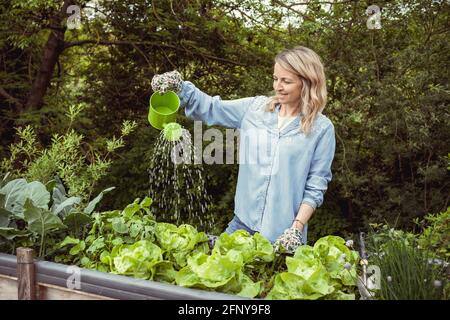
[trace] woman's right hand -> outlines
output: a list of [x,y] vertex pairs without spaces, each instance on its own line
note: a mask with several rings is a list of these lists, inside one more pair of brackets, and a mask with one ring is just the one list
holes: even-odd
[[277,252],[282,252],[290,254],[294,254],[299,246],[303,245],[303,236],[302,231],[292,225],[290,228],[286,229],[282,235],[278,237],[274,244],[274,250]]
[[177,93],[181,90],[182,83],[182,79],[181,75],[178,71],[174,70],[173,71],[164,73],[160,75],[156,74],[152,79],[151,85],[154,92],[159,92],[162,94],[168,91],[173,91]]

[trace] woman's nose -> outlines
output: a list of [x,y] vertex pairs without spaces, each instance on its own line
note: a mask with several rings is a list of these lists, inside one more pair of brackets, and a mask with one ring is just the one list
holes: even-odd
[[279,81],[276,81],[275,88],[275,90],[279,91],[282,90],[282,85],[281,81],[277,80]]

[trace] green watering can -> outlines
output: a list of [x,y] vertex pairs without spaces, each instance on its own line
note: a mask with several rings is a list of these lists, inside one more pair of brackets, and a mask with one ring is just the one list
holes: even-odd
[[183,128],[180,124],[176,123],[176,118],[178,110],[180,106],[180,100],[177,94],[173,91],[169,91],[161,95],[159,92],[152,93],[149,103],[149,111],[148,118],[150,125],[159,130],[163,130],[163,133],[166,140],[175,141],[181,137]]

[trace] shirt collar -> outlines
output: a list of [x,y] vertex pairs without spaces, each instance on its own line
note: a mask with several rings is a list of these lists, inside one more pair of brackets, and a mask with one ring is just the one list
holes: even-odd
[[[281,106],[280,102],[279,104],[278,102],[275,106],[276,112],[277,110],[277,115],[279,115],[280,110]],[[304,114],[305,113],[301,112],[300,113],[295,116],[297,117],[304,116]]]

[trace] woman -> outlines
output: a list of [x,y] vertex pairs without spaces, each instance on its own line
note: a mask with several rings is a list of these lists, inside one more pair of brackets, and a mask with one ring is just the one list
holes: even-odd
[[[152,80],[152,87],[154,91],[172,90],[178,93],[187,117],[205,122],[209,125],[215,124],[240,129],[241,139],[239,158],[240,164],[235,199],[235,215],[225,232],[230,233],[241,228],[252,233],[259,232],[273,243],[278,250],[293,253],[299,245],[307,243],[307,224],[316,208],[322,204],[324,194],[332,177],[331,167],[335,151],[335,136],[333,123],[322,112],[326,103],[327,94],[324,68],[318,55],[309,48],[299,46],[280,52],[274,59],[273,87],[276,95],[272,97],[259,96],[234,100],[222,101],[218,96],[212,97],[199,90],[190,82],[182,80],[180,74],[176,71],[154,76]],[[262,162],[244,161],[255,156],[254,150],[260,151],[263,145],[270,147],[270,155]],[[261,142],[262,132],[266,138]],[[243,132],[246,143],[242,143]]]

